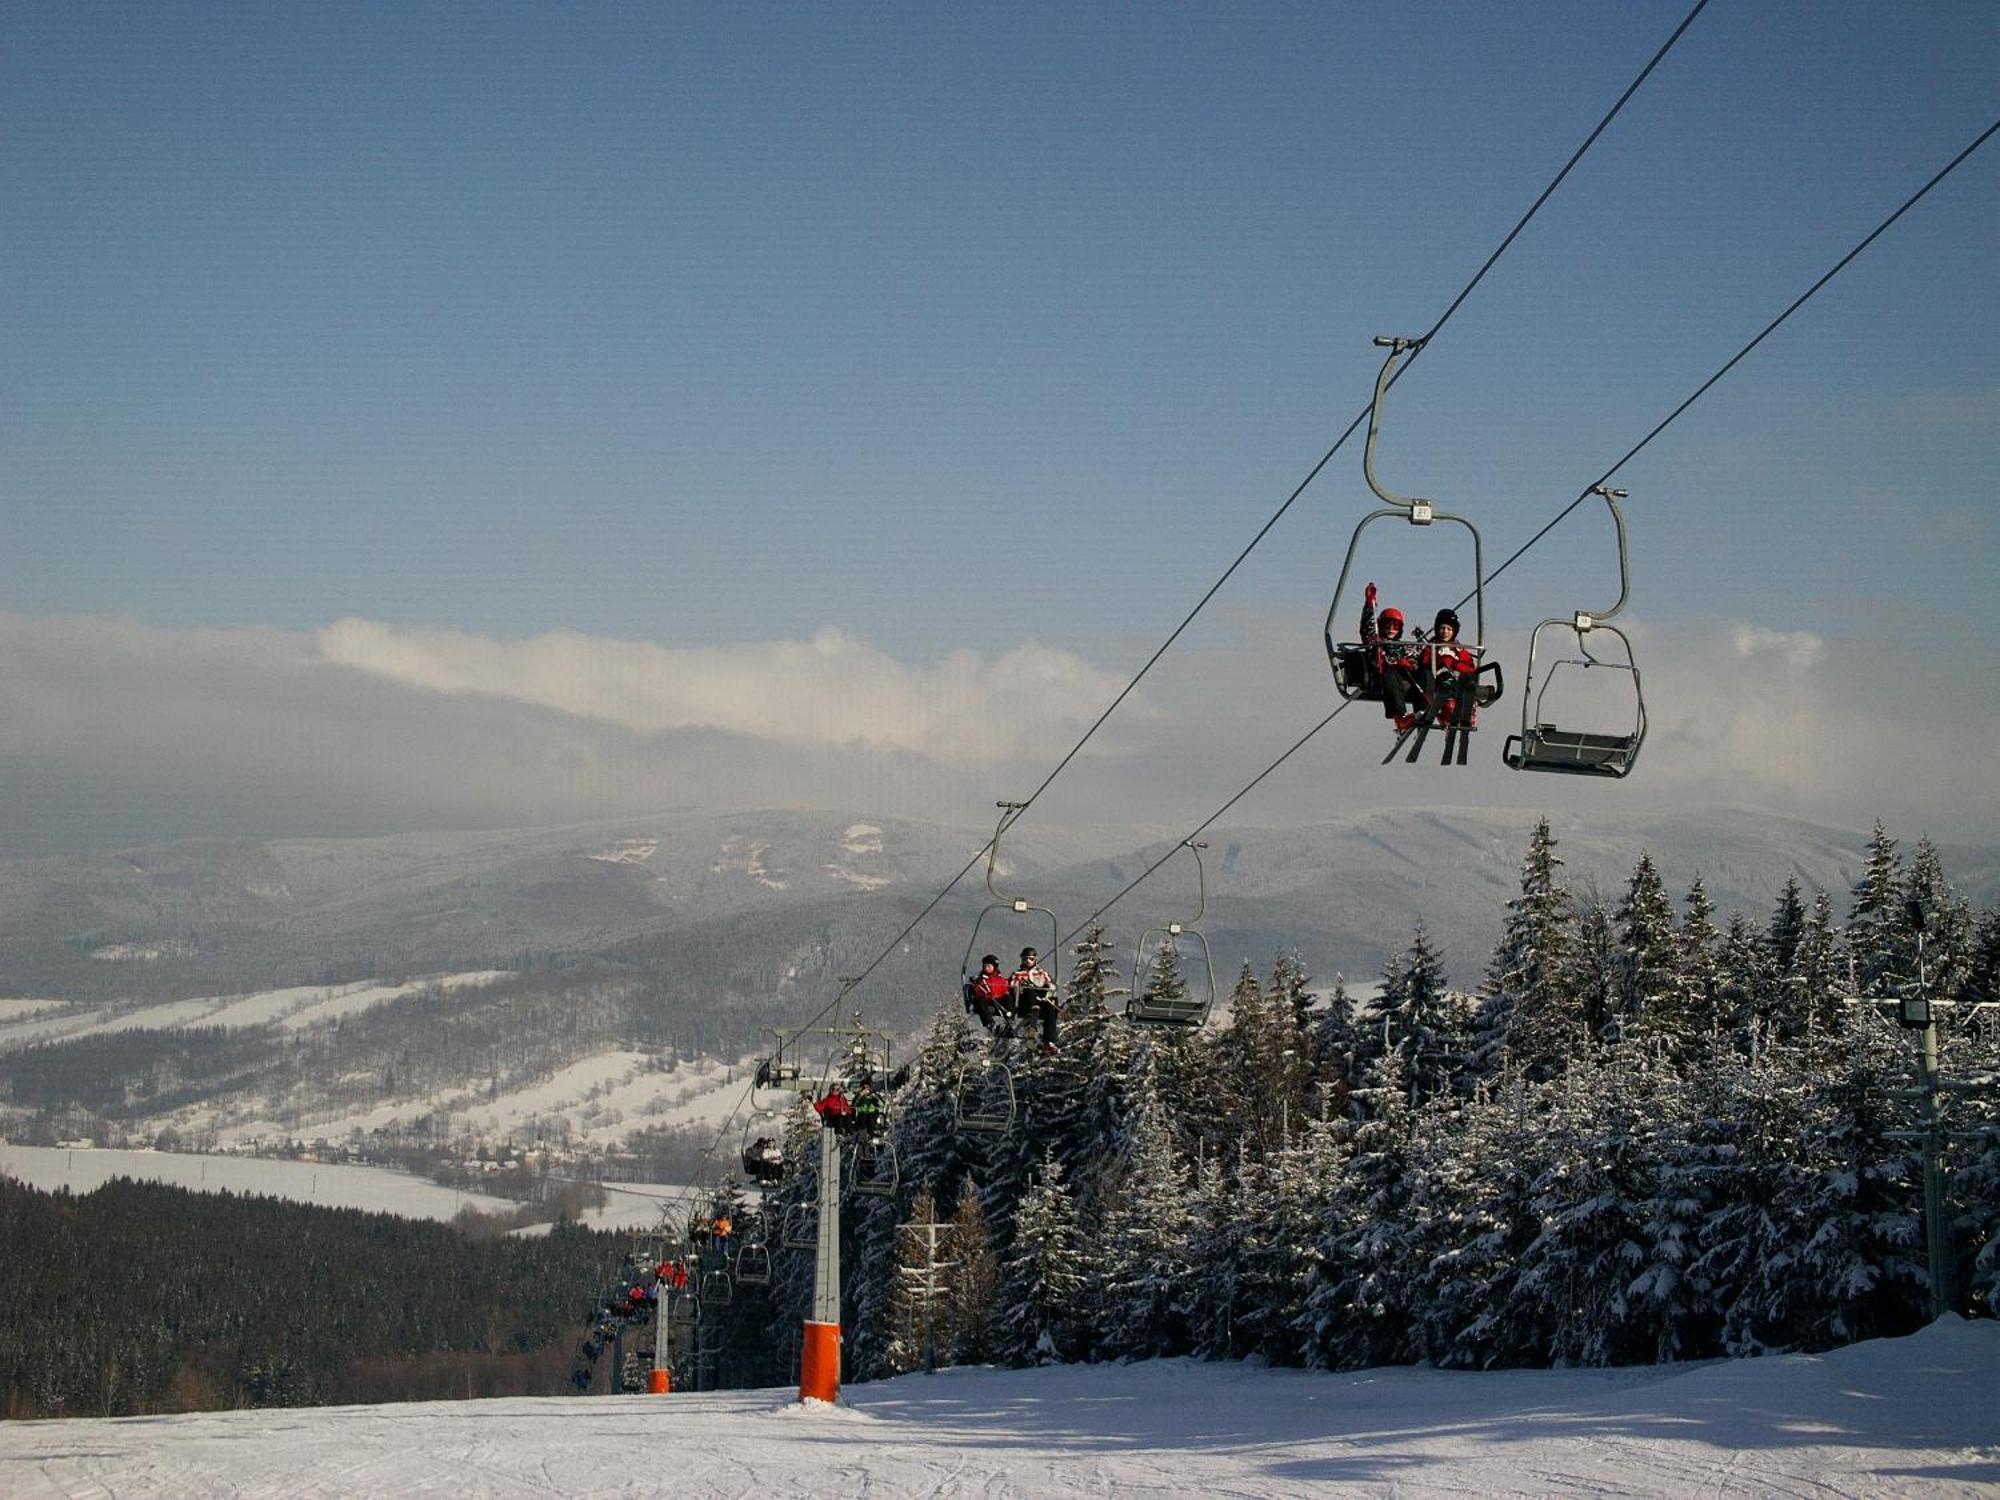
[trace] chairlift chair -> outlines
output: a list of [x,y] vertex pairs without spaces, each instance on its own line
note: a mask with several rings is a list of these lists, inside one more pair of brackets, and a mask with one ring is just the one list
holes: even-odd
[[795,1050],[788,1050],[788,1041],[796,1042],[782,1030],[772,1027],[773,1049],[760,1060],[753,1077],[750,1098],[752,1108],[760,1112],[780,1112],[803,1087],[802,1072]]
[[958,1130],[975,1133],[1002,1133],[1012,1128],[1017,1115],[1017,1097],[1012,1069],[1000,1060],[992,1057],[983,1064],[973,1061],[961,1065],[954,1093],[954,1118]]
[[735,1255],[734,1279],[742,1285],[768,1285],[772,1278],[771,1252],[760,1236],[754,1239],[746,1236]]
[[817,1248],[818,1208],[816,1201],[806,1200],[790,1205],[785,1211],[780,1228],[780,1246],[788,1250],[813,1250]]
[[975,956],[981,950],[981,935],[990,920],[1003,912],[1018,917],[1034,917],[1037,932],[1040,918],[1046,917],[1050,925],[1047,945],[1033,944],[1044,955],[1055,993],[1060,994],[1060,921],[1051,909],[1035,905],[1029,898],[1009,895],[997,885],[997,861],[1001,840],[1011,824],[1025,808],[1025,803],[1003,801],[996,803],[1002,814],[987,853],[986,881],[991,899],[978,915],[962,959],[961,970],[961,998],[969,997],[971,983],[978,972]]
[[1199,926],[1206,912],[1205,866],[1199,852],[1207,845],[1186,839],[1180,844],[1194,855],[1198,877],[1198,906],[1193,918],[1150,928],[1141,934],[1135,955],[1132,981],[1137,989],[1150,969],[1149,953],[1157,953],[1161,947],[1189,944],[1200,953],[1200,969],[1187,977],[1187,990],[1182,996],[1163,996],[1153,992],[1136,993],[1128,999],[1124,1013],[1130,1021],[1159,1025],[1199,1027],[1209,1018],[1217,994],[1210,947]]
[[703,1274],[700,1284],[699,1300],[703,1307],[726,1307],[733,1299],[733,1281],[728,1271],[719,1267]]
[[856,1194],[893,1197],[900,1183],[898,1157],[892,1140],[885,1134],[878,1138],[863,1137],[855,1142],[847,1154],[847,1186]]
[[1485,661],[1484,630],[1484,573],[1481,534],[1465,516],[1438,510],[1433,500],[1395,495],[1380,484],[1375,473],[1374,459],[1382,400],[1398,363],[1421,346],[1422,341],[1395,337],[1375,337],[1374,344],[1389,351],[1376,381],[1364,451],[1364,478],[1384,506],[1365,515],[1354,529],[1326,618],[1325,641],[1336,690],[1344,700],[1382,703],[1384,694],[1378,675],[1371,670],[1368,647],[1361,641],[1341,641],[1336,634],[1343,620],[1342,607],[1356,554],[1367,528],[1384,519],[1401,519],[1413,526],[1427,527],[1439,521],[1464,527],[1472,541],[1474,625],[1472,639],[1456,641],[1480,663],[1474,675],[1473,696],[1475,705],[1485,707],[1502,697],[1503,681],[1499,663]]
[[759,1186],[770,1186],[782,1180],[785,1172],[783,1145],[787,1113],[774,1109],[756,1111],[746,1122],[741,1139],[741,1161],[746,1176]]
[[[1502,758],[1511,769],[1623,779],[1634,768],[1648,725],[1638,665],[1629,636],[1608,621],[1623,609],[1629,596],[1629,566],[1625,522],[1617,502],[1628,493],[1599,484],[1591,492],[1604,499],[1615,525],[1621,592],[1613,607],[1596,613],[1578,611],[1569,619],[1553,618],[1538,623],[1531,634],[1520,734],[1507,737]],[[1544,718],[1543,705],[1550,687],[1562,667],[1597,668],[1629,676],[1632,692],[1632,722],[1629,732],[1587,731],[1562,727]],[[1591,651],[1592,637],[1616,636],[1624,655],[1623,661],[1600,657]],[[1555,654],[1563,647],[1545,645],[1545,632],[1555,632],[1558,643],[1566,631],[1575,637],[1577,656]],[[1536,674],[1543,667],[1540,690],[1536,690]]]

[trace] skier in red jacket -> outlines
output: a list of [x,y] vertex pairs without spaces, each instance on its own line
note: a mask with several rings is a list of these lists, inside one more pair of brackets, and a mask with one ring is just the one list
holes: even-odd
[[845,1130],[852,1122],[854,1110],[842,1084],[835,1082],[830,1085],[827,1094],[815,1103],[814,1108],[826,1126],[837,1131]]
[[1366,584],[1359,636],[1367,654],[1368,673],[1380,687],[1385,716],[1392,719],[1399,734],[1406,732],[1431,709],[1426,653],[1414,643],[1403,640],[1405,624],[1402,612],[1394,607],[1383,608],[1378,619],[1375,609],[1378,589],[1373,581]]
[[983,1027],[989,1032],[994,1031],[1002,1016],[1012,1008],[1013,994],[1008,976],[1001,974],[997,955],[987,954],[982,957],[980,973],[969,982],[966,988],[966,1004],[978,1017]]

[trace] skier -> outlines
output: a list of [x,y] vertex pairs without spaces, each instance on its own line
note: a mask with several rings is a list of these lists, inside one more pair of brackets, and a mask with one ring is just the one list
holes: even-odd
[[1473,653],[1457,641],[1461,622],[1455,611],[1447,606],[1437,612],[1431,634],[1431,644],[1424,649],[1423,662],[1425,673],[1432,680],[1434,695],[1438,705],[1437,718],[1441,724],[1473,727],[1477,711],[1473,691],[1478,662]]
[[1053,978],[1040,964],[1036,948],[1028,947],[1021,951],[1019,966],[1009,981],[1016,1012],[1024,1021],[1032,1015],[1040,1017],[1041,1049],[1043,1055],[1053,1055],[1056,1051],[1058,1011]]
[[864,1080],[857,1088],[852,1100],[854,1125],[857,1130],[871,1139],[880,1135],[884,1122],[883,1099],[871,1083]]
[[1360,627],[1371,687],[1380,687],[1385,716],[1392,719],[1399,734],[1406,733],[1432,710],[1424,654],[1415,644],[1403,641],[1404,617],[1400,610],[1387,606],[1376,616],[1377,585],[1371,581],[1366,585]]
[[1013,997],[1009,979],[1001,973],[997,956],[992,953],[982,956],[980,973],[967,985],[967,1007],[977,1015],[983,1027],[991,1033],[1001,1026],[1005,1012],[1010,1009]]
[[769,1136],[757,1136],[743,1154],[743,1163],[747,1174],[757,1183],[775,1183],[783,1178],[783,1150],[776,1138]]
[[835,1082],[829,1085],[828,1093],[814,1104],[814,1108],[827,1128],[842,1132],[853,1123],[854,1108],[841,1083]]

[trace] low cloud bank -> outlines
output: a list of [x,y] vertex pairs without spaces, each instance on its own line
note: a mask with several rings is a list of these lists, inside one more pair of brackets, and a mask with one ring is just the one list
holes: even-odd
[[[202,835],[361,834],[414,828],[523,826],[692,806],[822,806],[976,825],[996,799],[1033,788],[1126,680],[1069,652],[1029,642],[995,658],[966,651],[911,665],[835,631],[810,640],[685,649],[556,632],[519,641],[347,619],[318,632],[162,629],[126,618],[0,616],[0,851],[31,854]],[[2000,707],[1967,687],[1961,664],[1714,619],[1651,629],[1634,626],[1653,727],[1638,774],[1621,784],[1515,774],[1498,765],[1499,739],[1519,718],[1513,697],[1486,716],[1471,768],[1379,766],[1390,732],[1368,704],[1349,710],[1229,815],[1249,823],[1324,818],[1368,807],[1427,803],[1573,809],[1736,803],[1850,827],[1880,817],[1958,840],[2000,834],[2000,781],[1984,772],[1979,753],[2000,731]],[[1195,822],[1210,814],[1333,706],[1325,668],[1291,621],[1231,617],[1206,645],[1172,652],[1051,790],[1041,811],[1059,820]],[[1588,678],[1615,720],[1617,678]]]

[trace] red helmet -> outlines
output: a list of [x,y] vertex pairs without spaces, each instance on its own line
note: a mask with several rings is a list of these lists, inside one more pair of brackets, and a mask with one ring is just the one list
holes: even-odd
[[1405,624],[1403,613],[1395,607],[1387,607],[1381,611],[1379,618],[1380,624],[1385,629],[1393,624],[1399,632]]

